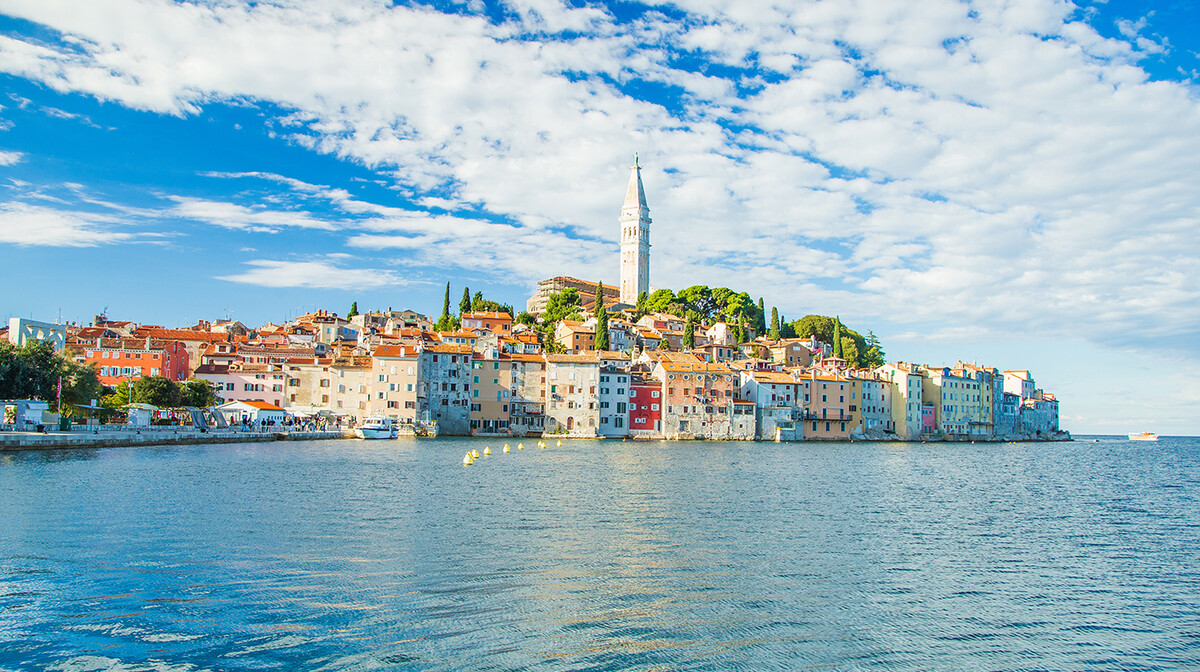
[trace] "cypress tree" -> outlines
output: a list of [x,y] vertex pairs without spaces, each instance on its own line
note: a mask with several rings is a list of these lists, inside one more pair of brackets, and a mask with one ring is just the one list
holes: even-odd
[[610,348],[608,325],[608,316],[606,311],[601,310],[598,319],[594,344],[595,350],[609,350]]
[[841,340],[841,330],[840,317],[835,317],[835,322],[834,326],[833,339],[834,340],[833,347],[834,357],[843,358],[843,350]]
[[694,347],[695,343],[695,324],[690,314],[689,313],[685,327],[683,338],[683,347],[686,349],[690,349]]
[[756,335],[761,336],[766,333],[765,310],[764,301],[761,296],[758,301],[758,311],[755,325]]
[[359,313],[357,306],[357,301],[353,301],[351,306],[347,314],[347,319],[358,315]]
[[777,340],[780,338],[779,323],[779,316],[777,308],[773,306],[771,313],[771,325],[768,335],[770,339]]
[[442,317],[449,319],[450,295],[450,282],[447,282],[444,297]]
[[471,311],[472,304],[469,287],[464,287],[463,294],[459,304],[460,311],[460,315]]

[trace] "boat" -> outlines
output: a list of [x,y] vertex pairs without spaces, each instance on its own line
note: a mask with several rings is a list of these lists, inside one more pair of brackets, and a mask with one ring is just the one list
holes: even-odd
[[1132,441],[1157,441],[1159,437],[1156,433],[1150,432],[1141,432],[1139,433],[1132,433],[1128,435],[1128,439]]
[[367,439],[391,439],[397,436],[396,420],[393,418],[371,418],[355,429],[355,434],[358,438]]

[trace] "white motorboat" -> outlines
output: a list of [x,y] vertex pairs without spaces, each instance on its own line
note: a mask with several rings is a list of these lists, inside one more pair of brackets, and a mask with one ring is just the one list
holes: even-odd
[[1150,432],[1141,432],[1139,433],[1132,433],[1128,435],[1128,439],[1132,441],[1157,441],[1159,437],[1156,433]]
[[396,420],[393,418],[370,418],[354,430],[357,437],[364,439],[391,439],[397,436]]

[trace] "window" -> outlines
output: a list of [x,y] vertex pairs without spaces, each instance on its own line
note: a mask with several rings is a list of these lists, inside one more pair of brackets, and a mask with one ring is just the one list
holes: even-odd
[[650,409],[653,411],[658,411],[659,409],[659,404],[651,404]]
[[659,398],[660,394],[661,393],[657,390],[652,390],[651,393],[651,398]]

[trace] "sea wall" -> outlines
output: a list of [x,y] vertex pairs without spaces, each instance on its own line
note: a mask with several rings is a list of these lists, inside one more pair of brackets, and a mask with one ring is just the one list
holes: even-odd
[[354,438],[353,432],[348,430],[296,432],[248,432],[228,430],[210,430],[202,433],[191,428],[175,427],[152,427],[136,429],[114,429],[39,433],[31,432],[0,432],[0,451],[33,450],[44,449],[116,447],[146,445],[183,445],[225,443],[245,443],[274,441]]

